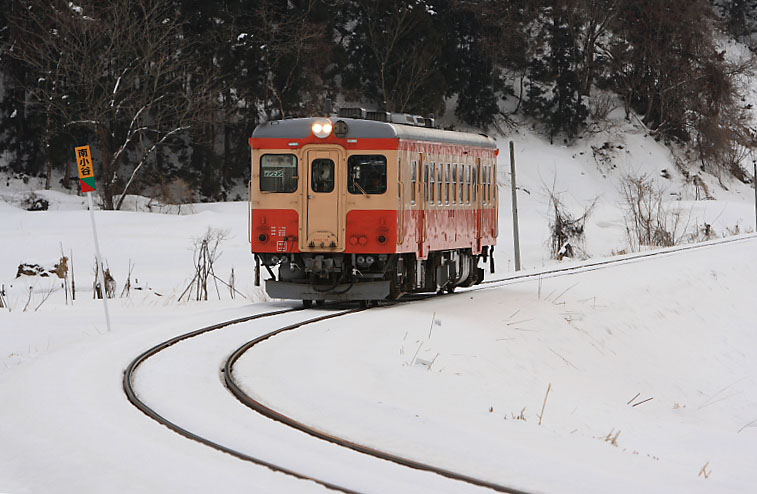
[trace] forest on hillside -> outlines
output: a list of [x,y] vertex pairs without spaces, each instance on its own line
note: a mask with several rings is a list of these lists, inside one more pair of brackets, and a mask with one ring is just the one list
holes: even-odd
[[436,116],[452,113],[457,121],[486,130],[504,131],[527,119],[552,141],[569,142],[586,132],[590,122],[604,119],[616,98],[628,115],[637,114],[652,135],[668,143],[686,146],[703,169],[745,179],[745,158],[756,141],[742,82],[753,73],[752,57],[727,58],[722,40],[736,39],[751,49],[757,46],[757,0],[73,0],[5,0],[0,11],[0,161],[13,174],[47,177],[47,188],[55,176],[63,187],[76,189],[73,146],[92,143],[104,208],[119,209],[126,194],[142,194],[168,201],[226,200],[232,187],[249,179],[249,135],[262,120],[321,114],[326,99],[356,102],[373,109]]

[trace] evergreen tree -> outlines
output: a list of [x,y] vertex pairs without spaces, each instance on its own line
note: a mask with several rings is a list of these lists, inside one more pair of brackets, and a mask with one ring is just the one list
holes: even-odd
[[528,98],[526,105],[526,111],[539,119],[545,124],[551,140],[559,133],[564,133],[570,140],[577,135],[588,113],[588,109],[583,102],[579,72],[581,62],[574,33],[569,27],[573,13],[566,5],[543,8],[543,16],[542,34],[544,41],[540,56],[535,57],[530,65],[528,75],[529,79]]

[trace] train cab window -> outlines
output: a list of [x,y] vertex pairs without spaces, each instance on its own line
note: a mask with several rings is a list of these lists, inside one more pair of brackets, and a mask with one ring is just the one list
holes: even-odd
[[266,154],[261,157],[260,164],[260,191],[280,193],[287,193],[296,192],[298,185],[298,173],[297,156],[289,154]]
[[382,194],[386,192],[387,188],[387,161],[385,156],[381,155],[353,155],[348,158],[348,191],[352,194]]
[[414,159],[411,163],[411,204],[416,204],[417,172],[417,163]]
[[334,171],[335,163],[330,159],[319,158],[312,161],[311,168],[312,172],[311,177],[311,187],[314,192],[328,193],[334,191]]

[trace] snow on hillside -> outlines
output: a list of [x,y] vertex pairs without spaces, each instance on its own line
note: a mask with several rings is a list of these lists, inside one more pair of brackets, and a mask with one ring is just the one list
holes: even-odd
[[[755,483],[757,396],[755,284],[757,241],[745,236],[742,241],[576,275],[529,281],[393,308],[385,308],[272,339],[242,362],[245,383],[266,399],[305,420],[414,458],[537,492],[750,492]],[[318,487],[242,463],[184,439],[153,423],[127,402],[119,385],[124,367],[141,351],[170,337],[219,321],[296,303],[270,302],[262,290],[252,286],[252,260],[247,243],[247,203],[196,204],[176,210],[133,197],[123,212],[96,211],[101,248],[121,292],[131,264],[132,296],[110,300],[113,332],[106,331],[101,302],[92,299],[94,252],[84,198],[10,178],[0,183],[0,282],[11,310],[0,308],[0,492],[204,492],[255,485],[266,491],[308,492]],[[628,249],[619,188],[623,175],[648,175],[664,189],[668,206],[681,212],[690,233],[709,223],[716,238],[755,230],[752,187],[701,173],[712,199],[706,201],[676,167],[669,149],[647,136],[639,124],[625,122],[616,109],[609,127],[570,146],[550,143],[527,128],[499,139],[500,228],[496,278],[514,273],[508,141],[515,141],[523,267],[529,271],[557,262],[549,258],[549,189],[576,215],[597,200],[587,223],[584,248],[588,256],[600,259]],[[345,475],[339,461],[360,462],[346,453],[317,454],[317,447],[274,440],[279,455],[337,480],[348,478],[360,491],[455,491],[459,486],[368,463],[361,479]],[[193,275],[193,244],[209,227],[226,233],[215,272],[226,281],[234,268],[237,289],[248,298],[232,298],[223,285],[212,287],[209,302],[176,302]],[[62,255],[72,254],[77,286],[77,302],[67,304],[58,278],[15,277],[20,262],[52,266]],[[210,415],[191,416],[180,401],[166,400],[162,406],[186,420],[242,415],[235,405],[207,403]],[[48,201],[49,211],[24,211],[31,193]],[[173,367],[156,365],[154,379],[184,379]],[[216,375],[205,375],[189,392],[220,385]],[[217,432],[233,442],[235,421]],[[537,416],[550,385],[542,426]],[[706,463],[709,479],[697,475]],[[319,396],[330,396],[336,401],[327,405]]]

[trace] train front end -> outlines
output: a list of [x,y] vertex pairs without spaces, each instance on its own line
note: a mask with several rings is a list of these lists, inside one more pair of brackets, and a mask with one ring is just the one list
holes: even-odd
[[267,272],[266,291],[271,297],[303,300],[305,304],[327,300],[377,300],[391,297],[397,239],[397,184],[387,178],[396,164],[398,139],[389,126],[354,119],[300,118],[267,122],[257,127],[250,140],[252,155],[249,228],[252,252],[256,263],[256,284],[259,284],[261,268]]

